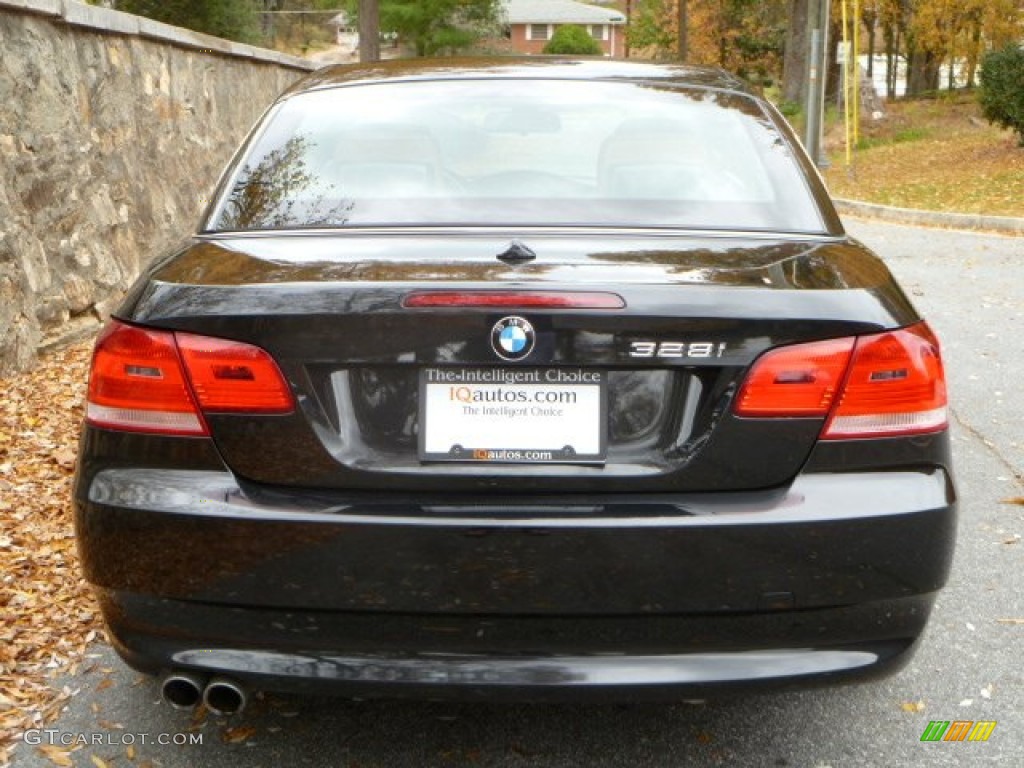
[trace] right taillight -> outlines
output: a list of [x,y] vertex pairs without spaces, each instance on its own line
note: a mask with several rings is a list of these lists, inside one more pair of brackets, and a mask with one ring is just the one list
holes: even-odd
[[917,434],[939,431],[948,426],[946,381],[938,341],[928,326],[923,322],[905,329],[858,338],[841,394],[822,434],[823,439],[837,439]]
[[939,431],[947,427],[947,402],[945,378],[938,342],[928,326],[923,322],[908,328],[872,335],[793,345],[771,350],[758,359],[747,376],[736,399],[735,412],[742,417],[763,418],[828,416],[821,437],[829,440],[908,435]]

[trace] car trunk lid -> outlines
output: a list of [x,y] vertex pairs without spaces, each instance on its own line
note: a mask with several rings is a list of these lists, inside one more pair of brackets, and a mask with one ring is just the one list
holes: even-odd
[[[745,490],[780,485],[794,477],[818,438],[821,418],[741,419],[732,414],[732,402],[746,370],[764,350],[784,344],[872,332],[913,322],[917,317],[880,262],[856,243],[837,238],[609,233],[424,233],[217,237],[194,241],[168,260],[123,308],[127,319],[147,325],[233,339],[264,347],[278,362],[296,396],[297,410],[290,415],[205,414],[223,459],[241,478],[262,484],[361,490],[534,493],[593,491]],[[568,415],[527,417],[519,408],[557,410],[558,404],[530,399],[536,396],[576,398]],[[517,237],[537,256],[528,260],[500,259]],[[502,330],[532,345],[527,355],[502,347]],[[536,296],[580,298],[574,307],[536,306]],[[486,427],[474,432],[472,408],[488,409]],[[433,306],[410,306],[410,296],[441,297]],[[484,298],[469,306],[444,299],[468,295]],[[621,300],[618,306],[586,304],[596,296]]]

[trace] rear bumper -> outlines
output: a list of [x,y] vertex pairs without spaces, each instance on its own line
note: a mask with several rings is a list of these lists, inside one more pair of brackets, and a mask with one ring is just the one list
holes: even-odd
[[100,600],[118,653],[134,668],[151,673],[181,668],[204,675],[227,675],[260,690],[373,697],[444,699],[484,698],[499,701],[658,700],[702,697],[733,692],[860,681],[894,673],[910,658],[929,615],[933,595],[832,609],[737,615],[684,617],[516,618],[346,614],[240,609],[100,591]]
[[727,495],[557,497],[524,499],[406,498],[391,494],[314,497],[242,490],[228,472],[110,468],[78,481],[76,518],[85,573],[96,588],[117,649],[132,666],[148,671],[175,668],[232,675],[262,689],[342,692],[352,695],[479,696],[502,698],[697,696],[728,689],[841,681],[889,672],[907,659],[925,624],[936,592],[947,580],[955,532],[955,494],[944,470],[802,475],[787,489]]

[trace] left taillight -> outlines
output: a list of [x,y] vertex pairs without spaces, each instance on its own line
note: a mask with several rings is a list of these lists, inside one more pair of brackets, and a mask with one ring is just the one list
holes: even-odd
[[86,411],[86,422],[95,426],[125,431],[150,432],[178,435],[204,435],[208,433],[189,386],[176,346],[173,333],[138,327],[112,321],[97,341],[93,357]]
[[262,349],[243,343],[145,328],[112,321],[98,339],[94,353],[86,411],[86,421],[95,426],[116,430],[192,436],[209,435],[202,412],[288,413],[294,409],[290,390],[273,359]]
[[267,352],[256,346],[234,341],[182,333],[175,333],[176,340],[198,403],[204,412],[227,413],[280,414],[290,413],[293,409],[292,395],[276,363]]

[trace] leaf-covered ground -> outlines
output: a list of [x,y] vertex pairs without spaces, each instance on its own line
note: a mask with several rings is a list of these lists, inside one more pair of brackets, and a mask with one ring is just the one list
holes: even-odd
[[91,344],[87,341],[45,357],[34,371],[0,381],[0,766],[9,760],[11,748],[24,730],[53,722],[72,690],[53,688],[52,678],[73,673],[84,658],[87,644],[103,632],[98,612],[78,566],[69,501]]
[[866,116],[862,124],[860,148],[854,153],[852,167],[846,166],[843,122],[830,124],[826,139],[826,147],[833,165],[824,175],[833,196],[902,207],[941,211],[1024,217],[1024,148],[1018,146],[1016,134],[990,125],[982,118],[975,97],[970,93],[930,100],[900,101],[887,104],[885,118],[875,121]]

